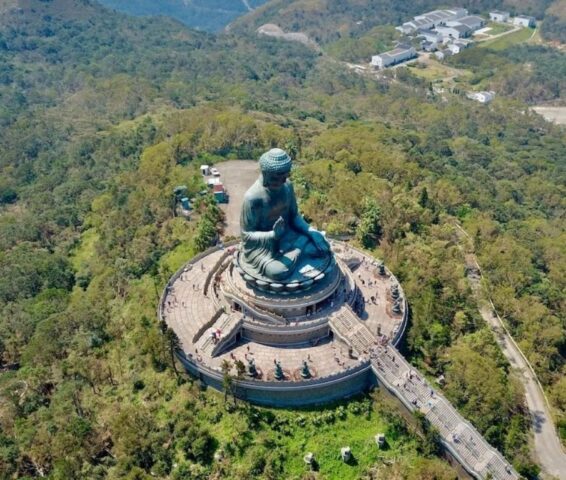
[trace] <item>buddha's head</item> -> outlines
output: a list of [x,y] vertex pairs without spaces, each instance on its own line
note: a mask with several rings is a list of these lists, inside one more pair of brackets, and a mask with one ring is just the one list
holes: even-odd
[[283,150],[278,148],[274,148],[263,154],[260,158],[259,162],[263,180],[263,185],[270,190],[277,190],[283,186],[290,174],[292,162],[290,156]]

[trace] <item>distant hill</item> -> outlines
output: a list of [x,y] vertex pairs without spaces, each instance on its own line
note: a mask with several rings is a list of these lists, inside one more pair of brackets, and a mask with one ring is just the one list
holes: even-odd
[[212,32],[220,30],[236,18],[265,3],[268,0],[139,0],[99,0],[103,5],[128,14],[141,16],[150,15],[162,15],[174,18],[193,28]]
[[[454,0],[446,2],[435,0],[421,0],[392,2],[385,0],[272,0],[250,14],[235,21],[232,27],[237,31],[252,31],[265,23],[274,23],[286,31],[300,31],[306,33],[309,37],[322,44],[332,42],[342,38],[362,36],[377,25],[398,25],[416,15],[433,9],[454,6],[466,7],[471,13],[485,13],[492,9],[505,9],[514,14],[527,14],[542,19],[553,0]],[[556,25],[551,28],[557,32],[564,30],[561,16],[563,1],[557,0],[549,11]]]

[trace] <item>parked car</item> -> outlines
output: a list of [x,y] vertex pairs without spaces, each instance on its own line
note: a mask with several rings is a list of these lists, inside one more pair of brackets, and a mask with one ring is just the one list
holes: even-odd
[[220,176],[220,172],[214,167],[210,168],[210,171],[212,175],[218,177]]

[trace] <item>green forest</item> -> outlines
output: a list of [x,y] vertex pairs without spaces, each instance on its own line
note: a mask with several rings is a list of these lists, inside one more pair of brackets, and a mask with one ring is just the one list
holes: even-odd
[[[548,47],[513,47],[480,55],[472,49],[461,59],[480,76],[490,69],[493,80],[509,86],[488,108],[453,94],[445,99],[434,94],[428,83],[401,68],[396,76],[378,80],[357,75],[338,63],[299,44],[261,38],[242,26],[223,36],[199,32],[167,18],[132,18],[109,11],[89,0],[28,0],[17,7],[9,0],[0,1],[0,478],[107,479],[279,479],[365,478],[454,479],[457,473],[441,458],[427,434],[403,419],[396,404],[374,391],[352,401],[298,412],[254,407],[202,388],[174,362],[175,337],[159,323],[155,314],[159,296],[170,275],[193,255],[210,247],[222,225],[222,213],[209,195],[200,196],[191,222],[174,215],[170,200],[175,185],[187,184],[191,197],[204,189],[197,166],[227,159],[253,159],[272,146],[284,147],[295,156],[294,184],[305,218],[330,234],[347,236],[385,262],[401,281],[411,308],[411,322],[402,352],[430,378],[445,375],[444,394],[526,478],[537,478],[539,470],[529,451],[529,422],[521,386],[477,310],[477,301],[466,279],[466,251],[474,249],[486,274],[485,290],[537,372],[551,403],[562,438],[566,443],[566,355],[565,278],[566,131],[530,111],[527,102],[562,97],[566,56]],[[334,449],[346,433],[353,448],[369,453],[351,468],[321,449],[319,472],[306,472],[301,458],[307,448],[324,445]],[[384,23],[426,8],[434,2],[376,3],[393,11]],[[387,433],[391,448],[379,459],[366,443],[378,425]],[[275,0],[240,21],[244,24],[279,7]],[[516,74],[526,54],[532,66],[530,81]],[[461,225],[472,238],[472,245],[461,240],[455,224]],[[341,10],[330,10],[338,19],[349,14],[347,1]],[[226,454],[221,462],[213,458],[219,448]],[[319,37],[336,40],[330,30]],[[338,2],[323,2],[336,9]]]

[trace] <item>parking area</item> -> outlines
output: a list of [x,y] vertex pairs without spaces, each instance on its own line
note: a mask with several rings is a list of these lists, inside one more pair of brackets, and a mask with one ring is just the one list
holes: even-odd
[[220,173],[220,180],[224,185],[229,197],[228,203],[219,205],[225,213],[225,225],[223,237],[237,237],[240,233],[240,228],[239,224],[240,218],[240,212],[244,195],[247,190],[255,181],[259,174],[259,165],[257,161],[253,160],[231,160],[213,165]]

